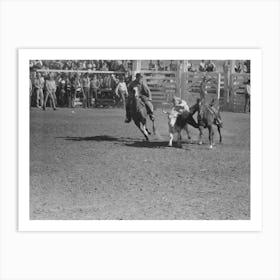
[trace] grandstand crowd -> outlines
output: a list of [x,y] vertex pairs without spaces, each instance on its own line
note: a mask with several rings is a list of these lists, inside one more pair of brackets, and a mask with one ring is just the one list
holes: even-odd
[[[132,60],[30,60],[30,104],[39,108],[45,109],[49,105],[56,109],[56,107],[74,107],[76,99],[82,100],[82,107],[87,108],[94,107],[99,96],[104,94],[113,99],[118,103],[122,98],[115,90],[120,82],[120,80],[127,85],[132,81]],[[174,60],[165,61],[163,60],[149,60],[146,69],[154,71],[177,71],[178,63]],[[207,61],[201,60],[199,64],[195,65],[190,61],[188,61],[188,71],[193,72],[209,72],[218,71],[214,62],[210,60]],[[250,62],[238,63],[235,67],[235,72],[250,72]],[[92,71],[98,71],[103,73],[89,73]],[[115,73],[105,73],[112,70]],[[56,70],[56,72],[48,71],[50,70]],[[90,71],[84,74],[83,71]]]

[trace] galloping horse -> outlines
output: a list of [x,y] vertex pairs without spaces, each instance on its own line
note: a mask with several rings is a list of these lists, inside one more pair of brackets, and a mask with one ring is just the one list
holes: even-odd
[[213,106],[214,101],[212,99],[212,102],[208,105],[204,104],[204,100],[202,101],[198,99],[196,104],[191,107],[190,111],[192,115],[197,111],[198,113],[197,120],[198,118],[199,133],[200,131],[199,138],[199,143],[201,146],[202,142],[203,128],[208,128],[209,134],[210,148],[212,149],[213,148],[214,140],[214,134],[213,125],[215,124],[217,127],[219,133],[220,139],[219,138],[220,143],[222,142],[222,138],[221,133],[222,123],[219,110],[216,110]]
[[[146,125],[148,116],[146,107],[144,103],[141,99],[140,97],[139,88],[134,86],[133,90],[133,94],[129,97],[131,98],[130,110],[131,116],[135,124],[139,129],[142,133],[147,141],[149,141],[148,135],[152,133],[147,129]],[[153,133],[155,133],[155,128],[154,121],[152,121],[153,127]]]

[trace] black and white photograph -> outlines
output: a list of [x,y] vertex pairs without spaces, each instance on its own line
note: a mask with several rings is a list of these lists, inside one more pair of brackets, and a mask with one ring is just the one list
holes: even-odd
[[251,60],[212,60],[202,56],[200,60],[70,60],[29,60],[30,121],[30,220],[250,220],[250,134]]
[[238,279],[279,280],[280,239],[279,208],[280,118],[279,72],[280,44],[280,0],[274,0],[163,0],[109,0],[103,1],[93,0],[0,0],[0,74],[1,78],[0,127],[1,132],[0,183],[0,279],[11,280],[69,280],[171,280],[211,280]]

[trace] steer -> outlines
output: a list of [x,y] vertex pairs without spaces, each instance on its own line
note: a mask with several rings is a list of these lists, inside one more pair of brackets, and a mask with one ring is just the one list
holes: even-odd
[[168,115],[168,126],[170,139],[168,144],[171,148],[174,137],[174,134],[178,133],[177,143],[178,147],[181,147],[181,132],[184,128],[188,136],[188,140],[190,137],[187,124],[189,124],[198,129],[198,125],[193,118],[191,113],[187,111],[184,111],[184,112],[180,114],[176,111],[175,110],[171,110],[171,112],[168,112],[164,111],[162,112]]

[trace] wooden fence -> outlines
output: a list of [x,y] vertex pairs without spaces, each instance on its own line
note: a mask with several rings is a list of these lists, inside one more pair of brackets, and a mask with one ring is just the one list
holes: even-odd
[[230,95],[230,100],[231,108],[233,112],[244,112],[245,100],[246,84],[245,84],[250,78],[250,74],[246,73],[235,73],[231,75],[230,82],[230,86],[231,90]]
[[151,71],[141,70],[137,72],[139,72],[143,75],[144,79],[146,82],[151,91],[152,97],[152,101],[155,108],[163,106],[162,105],[162,103],[171,102],[173,96],[177,95],[178,91],[178,76],[176,71]]

